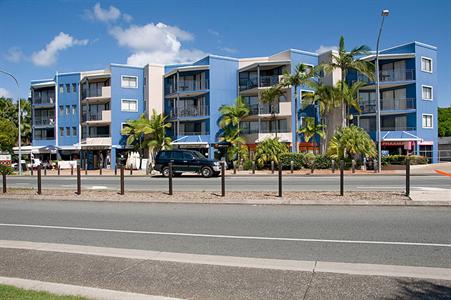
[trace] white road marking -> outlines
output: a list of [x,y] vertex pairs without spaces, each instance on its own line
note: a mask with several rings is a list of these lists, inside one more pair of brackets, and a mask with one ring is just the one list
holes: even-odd
[[306,242],[331,243],[356,244],[394,245],[411,246],[445,247],[451,248],[451,244],[433,243],[407,242],[376,241],[354,240],[317,239],[305,238],[268,237],[258,236],[247,236],[227,235],[213,234],[191,233],[169,232],[148,231],[99,228],[70,227],[64,226],[41,225],[29,224],[20,224],[0,223],[0,227],[19,227],[26,228],[49,229],[69,230],[80,231],[100,232],[121,233],[135,234],[156,235],[172,236],[195,237],[229,239],[256,240],[279,241]]

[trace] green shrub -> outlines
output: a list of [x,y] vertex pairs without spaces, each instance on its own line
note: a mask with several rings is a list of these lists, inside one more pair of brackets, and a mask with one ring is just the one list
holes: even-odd
[[331,168],[332,161],[328,156],[324,155],[316,155],[315,162],[315,168],[318,169],[327,169]]
[[[390,155],[382,157],[382,164],[385,165],[405,165],[406,157],[405,155]],[[427,164],[429,162],[428,161],[427,157],[415,155],[411,155],[409,156],[411,165]]]
[[12,175],[14,171],[14,170],[11,166],[3,165],[0,164],[0,174]]
[[250,160],[245,160],[243,164],[243,169],[246,170],[251,170],[252,168],[252,161]]
[[293,165],[294,169],[298,170],[303,168],[305,164],[305,158],[304,160],[305,154],[303,153],[285,153],[280,156],[280,158],[283,169],[290,169],[291,167],[291,161],[293,161]]
[[256,149],[255,158],[257,164],[260,168],[269,165],[273,160],[276,166],[277,165],[282,154],[288,153],[288,148],[286,144],[282,142],[277,138],[267,138],[257,145]]
[[316,168],[315,165],[316,159],[316,155],[312,153],[306,153],[304,159],[304,167],[309,169]]

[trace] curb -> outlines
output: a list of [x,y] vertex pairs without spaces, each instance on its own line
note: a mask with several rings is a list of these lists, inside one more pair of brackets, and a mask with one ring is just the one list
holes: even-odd
[[82,296],[90,299],[105,300],[174,300],[179,298],[172,298],[160,296],[156,296],[112,290],[65,284],[26,279],[5,277],[0,277],[0,284],[8,285],[23,289],[48,292],[59,295],[74,296]]

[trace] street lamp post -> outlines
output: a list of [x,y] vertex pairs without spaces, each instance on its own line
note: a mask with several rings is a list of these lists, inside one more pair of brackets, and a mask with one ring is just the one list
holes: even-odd
[[377,39],[376,52],[376,93],[377,97],[376,102],[376,132],[377,136],[378,158],[378,164],[377,168],[379,173],[381,170],[381,160],[382,156],[381,151],[381,121],[380,108],[381,110],[380,103],[380,88],[379,65],[379,44],[382,31],[385,17],[389,15],[389,10],[384,9],[381,13],[382,18],[380,27]]
[[[18,143],[18,147],[19,151],[18,152],[19,158],[18,163],[19,175],[22,175],[22,171],[21,156],[22,158],[21,151],[21,114],[20,97],[18,97]],[[19,84],[16,78],[10,73],[6,71],[0,69],[0,73],[6,74],[7,75],[11,77],[15,82],[16,83],[18,92],[20,92],[20,89]]]

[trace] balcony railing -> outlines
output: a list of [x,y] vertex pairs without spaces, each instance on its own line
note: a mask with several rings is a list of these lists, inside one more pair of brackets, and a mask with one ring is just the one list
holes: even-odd
[[258,87],[269,87],[278,84],[280,81],[280,76],[282,75],[271,75],[267,76],[260,76],[260,83],[258,86],[258,80],[257,78],[247,79],[240,79],[239,82],[239,87],[240,91],[251,89]]
[[289,129],[285,127],[279,128],[278,127],[276,131],[275,125],[272,129],[268,128],[263,128],[257,129],[259,128],[253,129],[247,128],[241,129],[241,132],[244,134],[250,134],[267,133],[276,133],[277,130],[277,133],[289,133],[290,131]]
[[33,123],[35,127],[36,126],[54,126],[54,119],[34,119]]
[[[266,104],[253,104],[248,106],[249,110],[250,108],[250,115],[269,114],[271,114],[271,110],[272,110],[271,106]],[[274,113],[277,114],[279,113],[280,109],[279,110],[279,105],[275,105],[277,106],[274,106]]]
[[[416,102],[415,98],[405,98],[403,99],[385,99],[381,100],[381,109],[382,111],[393,110],[402,110],[415,109],[416,107]],[[376,111],[376,101],[371,101],[367,102],[359,102],[362,113],[375,113]]]
[[[380,70],[379,73],[379,78],[380,82],[402,81],[406,81],[415,80],[415,70],[413,69],[400,69],[396,70]],[[362,74],[358,74],[358,80],[364,82],[369,83],[374,81],[369,79],[369,78]]]
[[102,110],[104,111],[93,113],[83,113],[82,116],[82,122],[92,121],[96,121],[111,122],[111,110]]
[[46,97],[33,97],[32,101],[33,105],[51,104],[54,104],[55,102],[55,95],[53,94]]
[[239,87],[240,91],[256,88],[258,86],[258,82],[257,78],[253,78],[255,79],[240,79],[239,82]]
[[185,136],[202,135],[207,135],[209,134],[205,131],[180,131],[179,136]]
[[269,87],[275,85],[279,83],[279,75],[272,75],[270,76],[260,76],[260,87]]
[[176,110],[172,109],[169,111],[169,115],[171,118],[182,117],[191,117],[208,116],[209,114],[209,107],[206,105],[202,106],[184,107],[180,107]]
[[165,90],[166,94],[171,94],[179,92],[194,91],[201,91],[208,90],[209,88],[209,82],[206,78],[205,80],[199,80],[179,81],[177,86],[174,83],[166,85],[166,89]]
[[87,89],[83,89],[81,93],[82,99],[94,97],[110,98],[111,96],[111,86],[101,86],[97,87],[91,87]]
[[416,127],[399,126],[395,126],[393,127],[381,127],[381,131],[415,131],[416,129]]
[[35,140],[55,140],[55,137],[46,137],[36,136],[36,135],[32,138]]

